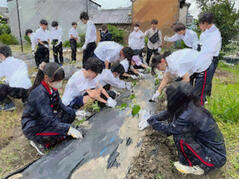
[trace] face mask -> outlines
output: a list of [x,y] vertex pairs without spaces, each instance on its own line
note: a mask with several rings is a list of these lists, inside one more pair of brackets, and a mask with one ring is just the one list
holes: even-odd
[[53,82],[51,85],[51,87],[58,89],[62,87],[63,83],[62,85],[62,81],[58,82]]
[[140,27],[134,27],[134,29],[136,32],[139,28]]

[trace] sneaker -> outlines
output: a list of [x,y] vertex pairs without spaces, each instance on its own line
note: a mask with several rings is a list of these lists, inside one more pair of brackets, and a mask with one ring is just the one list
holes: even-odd
[[16,109],[15,104],[11,101],[10,103],[6,104],[0,104],[0,111],[12,111]]
[[36,143],[32,141],[30,141],[30,145],[34,147],[41,156],[42,154],[42,156],[46,154],[46,149],[43,145]]
[[178,171],[184,174],[191,174],[198,175],[202,175],[204,174],[204,170],[202,169],[198,166],[192,166],[192,167],[185,165],[181,164],[178,160],[177,162],[174,162],[174,165]]

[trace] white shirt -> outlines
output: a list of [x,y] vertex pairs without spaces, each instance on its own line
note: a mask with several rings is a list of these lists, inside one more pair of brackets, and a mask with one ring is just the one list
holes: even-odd
[[28,89],[32,86],[31,82],[28,76],[28,69],[26,63],[21,60],[17,59],[13,57],[8,57],[1,63],[0,64],[0,78],[5,77],[6,79],[6,81],[9,85],[11,87],[21,88]]
[[78,38],[78,33],[76,29],[72,27],[69,31],[69,39],[71,39],[71,35],[76,38]]
[[31,46],[32,50],[35,50],[35,47],[38,43],[36,36],[36,33],[31,33],[29,37],[31,42]]
[[114,62],[120,59],[120,52],[123,48],[123,46],[115,42],[111,41],[102,41],[104,42],[99,42],[97,47],[94,52],[95,55],[102,61],[106,61],[106,60],[111,63],[112,62]]
[[52,28],[50,32],[51,40],[58,40],[58,42],[61,42],[62,41],[62,37],[63,33],[62,28],[58,27],[59,28],[53,27],[55,28]]
[[138,32],[134,31],[130,33],[128,43],[129,47],[130,47],[134,50],[139,50],[144,48],[145,46],[144,37],[144,33],[140,30],[136,31]]
[[44,41],[48,42],[49,39],[50,41],[50,32],[48,30],[44,30],[41,28],[39,28],[36,32],[36,39],[39,40],[43,42]]
[[128,73],[129,67],[129,61],[126,59],[122,60],[120,63],[123,67],[126,73],[127,71]]
[[96,78],[97,82],[101,84],[101,86],[105,86],[105,85],[109,84],[114,87],[117,88],[125,88],[126,86],[125,87],[125,82],[121,80],[117,77],[117,78],[115,77],[110,69],[104,69],[101,74],[99,74]]
[[198,38],[197,33],[191,30],[187,29],[185,31],[185,35],[180,35],[176,33],[176,34],[171,37],[165,37],[165,39],[163,40],[170,42],[174,42],[179,40],[183,40],[187,47],[190,47],[195,49],[197,48]]
[[85,78],[83,71],[84,70],[80,70],[76,72],[75,72],[71,78],[69,79],[65,88],[64,94],[63,95],[62,100],[65,105],[69,105],[71,101],[75,98],[83,95],[87,89],[95,88],[97,84],[95,79],[92,80]]
[[97,35],[96,28],[93,22],[89,20],[87,22],[86,31],[85,42],[84,46],[86,47],[89,43],[96,42],[97,38]]

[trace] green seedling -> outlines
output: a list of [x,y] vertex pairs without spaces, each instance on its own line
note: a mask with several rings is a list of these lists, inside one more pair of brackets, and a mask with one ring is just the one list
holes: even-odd
[[94,112],[100,112],[100,107],[98,103],[98,101],[96,101],[92,104],[92,108]]
[[135,94],[131,94],[129,97],[130,100],[132,100],[136,98]]
[[133,117],[139,114],[139,112],[141,108],[139,105],[134,105],[132,109],[132,112],[131,113]]
[[150,73],[151,72],[151,68],[147,67],[149,68],[146,68],[146,73]]
[[135,79],[133,82],[132,80],[132,87],[135,87],[137,83]]
[[158,86],[160,84],[160,80],[157,78],[155,81],[155,86]]
[[127,108],[127,104],[125,103],[123,103],[119,106],[117,106],[117,109],[122,110],[126,109]]

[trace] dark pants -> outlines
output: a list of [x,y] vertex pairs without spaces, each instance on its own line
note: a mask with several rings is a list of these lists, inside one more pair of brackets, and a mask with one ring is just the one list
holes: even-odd
[[208,78],[209,83],[208,81],[207,95],[210,96],[211,96],[212,84],[213,77],[216,71],[218,64],[219,59],[218,57],[214,57],[212,63],[213,65],[209,67],[208,73],[209,79]]
[[[37,67],[43,62],[49,63],[49,49],[42,45],[43,44],[38,44],[38,46],[37,50],[35,54],[35,60]],[[48,45],[48,42],[42,42],[47,45]]]
[[72,61],[76,61],[76,57],[77,47],[77,41],[74,39],[70,39],[70,44],[72,52],[71,55]]
[[[26,135],[28,139],[32,140],[37,143],[41,144],[48,148],[53,146],[61,142],[67,138],[67,134],[64,134],[63,136],[62,127],[61,129],[59,128],[58,130],[57,126],[48,126],[50,127],[46,127],[44,130],[40,129],[36,129],[36,127],[35,127],[28,131]],[[64,123],[71,124],[75,119],[67,113],[63,112],[61,112],[57,114],[59,121],[57,122],[61,123]],[[37,132],[35,131],[41,131],[39,132],[35,133]]]
[[176,135],[174,136],[174,140],[176,147],[178,151],[179,162],[185,165],[192,166],[199,165],[206,173],[214,169],[222,167],[225,163],[226,161],[226,157],[218,154],[214,152],[209,148],[197,142],[196,141],[193,137],[188,134],[189,135]]
[[94,52],[94,51],[96,48],[96,43],[94,42],[90,43],[89,43],[86,48],[83,52],[83,69],[85,66],[85,64],[88,59],[89,58],[93,56]]
[[149,66],[151,57],[154,53],[154,55],[159,55],[158,50],[159,49],[151,49],[147,48],[147,55],[146,62]]
[[53,45],[54,43],[53,47],[53,51],[54,61],[59,64],[59,60],[60,60],[60,64],[63,64],[63,46],[61,41],[60,44],[56,46],[56,45],[58,42],[58,40],[53,40]]
[[3,103],[10,103],[11,101],[12,100],[8,97],[18,98],[16,99],[22,99],[23,102],[25,102],[27,98],[28,94],[28,90],[23,88],[17,88],[8,86],[10,85],[0,84],[0,102]]

